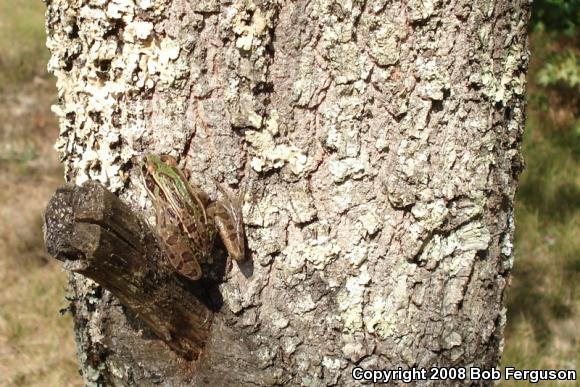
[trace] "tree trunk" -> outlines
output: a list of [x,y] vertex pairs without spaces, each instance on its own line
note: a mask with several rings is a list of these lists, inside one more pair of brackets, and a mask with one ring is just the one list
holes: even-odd
[[59,104],[53,108],[60,119],[60,134],[56,146],[65,165],[67,180],[79,184],[87,180],[100,180],[138,214],[153,215],[135,165],[146,152],[174,154],[193,180],[214,198],[219,197],[212,176],[235,190],[245,189],[244,213],[249,259],[217,279],[220,299],[202,355],[196,360],[186,360],[173,351],[105,289],[80,275],[71,275],[72,304],[80,365],[86,385],[356,385],[350,374],[355,366],[371,369],[446,366],[497,367],[502,350],[505,315],[503,301],[513,259],[513,198],[522,164],[520,145],[524,120],[524,93],[528,54],[526,37],[530,0],[285,1],[193,1],[133,0],[91,1],[47,0],[48,47],[53,55],[48,67],[57,77]]

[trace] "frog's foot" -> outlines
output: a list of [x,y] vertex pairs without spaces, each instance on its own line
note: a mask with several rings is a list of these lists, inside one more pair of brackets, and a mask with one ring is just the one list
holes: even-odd
[[215,226],[229,254],[229,256],[237,261],[243,261],[245,258],[245,241],[244,228],[242,214],[242,207],[243,193],[238,196],[233,196],[214,179],[219,190],[224,197],[208,206],[207,213],[214,221]]
[[241,216],[241,210],[239,211],[232,206],[230,202],[219,201],[211,204],[208,208],[207,214],[214,219],[214,223],[219,233],[221,239],[228,253],[228,256],[238,261],[243,261],[245,252],[244,231]]

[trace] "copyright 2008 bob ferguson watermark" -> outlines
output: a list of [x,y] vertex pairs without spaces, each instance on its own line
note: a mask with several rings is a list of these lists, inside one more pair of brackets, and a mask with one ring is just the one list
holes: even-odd
[[517,369],[513,367],[506,367],[502,369],[492,368],[487,369],[475,367],[440,367],[404,369],[401,367],[394,369],[371,370],[360,367],[355,367],[352,371],[353,380],[360,381],[378,383],[388,383],[396,381],[407,383],[411,383],[419,381],[454,381],[458,382],[463,381],[498,381],[503,380],[522,381],[534,384],[549,381],[577,381],[577,375],[576,370],[537,370]]

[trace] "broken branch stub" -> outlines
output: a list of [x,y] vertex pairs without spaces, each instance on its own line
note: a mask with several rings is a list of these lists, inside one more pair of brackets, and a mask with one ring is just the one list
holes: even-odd
[[80,186],[68,184],[58,189],[48,203],[45,218],[45,241],[49,254],[64,262],[65,269],[81,274],[93,280],[111,292],[169,346],[177,353],[189,360],[197,359],[209,335],[213,313],[194,295],[185,286],[162,261],[154,234],[141,217],[136,215],[128,206],[98,182],[89,181]]

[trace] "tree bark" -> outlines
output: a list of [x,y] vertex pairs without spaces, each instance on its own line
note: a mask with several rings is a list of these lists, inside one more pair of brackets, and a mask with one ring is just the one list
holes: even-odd
[[48,68],[56,75],[60,103],[53,109],[60,119],[60,134],[56,146],[65,165],[67,180],[78,184],[97,179],[127,202],[134,212],[150,218],[153,213],[139,180],[135,162],[148,152],[173,154],[193,181],[215,198],[219,197],[212,176],[237,190],[245,189],[244,212],[249,259],[216,280],[221,300],[201,357],[190,362],[173,351],[105,289],[75,273],[70,281],[80,366],[87,385],[356,385],[350,374],[355,365],[370,369],[445,366],[497,366],[502,351],[505,316],[503,301],[513,259],[513,198],[523,163],[519,151],[524,121],[524,93],[528,56],[526,34],[531,1],[526,0],[288,1],[47,0],[48,46],[52,54]]

